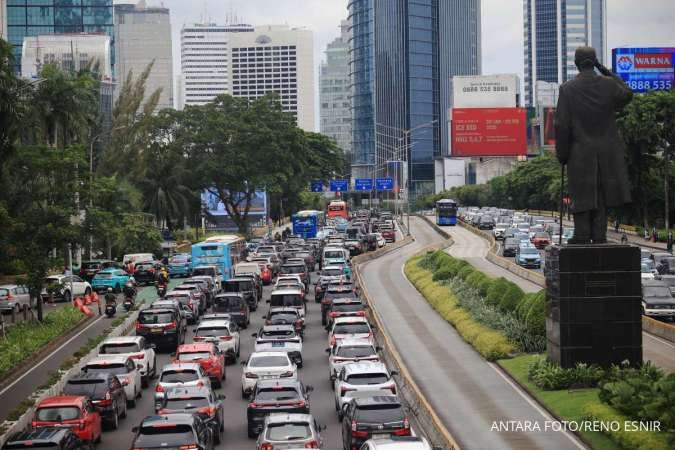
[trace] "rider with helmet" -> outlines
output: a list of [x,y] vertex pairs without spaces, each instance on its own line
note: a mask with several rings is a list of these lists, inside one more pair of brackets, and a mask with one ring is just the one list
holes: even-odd
[[111,304],[116,304],[116,296],[113,292],[113,290],[111,287],[107,287],[107,292],[105,296],[105,301],[106,305]]
[[135,298],[135,297],[137,293],[135,286],[136,283],[134,278],[130,277],[128,281],[126,283],[123,289],[123,291],[125,298],[131,298],[131,299]]
[[169,281],[169,275],[167,270],[166,267],[162,267],[159,272],[158,275],[158,280],[157,280],[159,284],[167,284]]

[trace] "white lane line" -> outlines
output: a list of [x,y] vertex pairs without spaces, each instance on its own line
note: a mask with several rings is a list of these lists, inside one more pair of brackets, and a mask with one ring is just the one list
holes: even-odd
[[653,335],[647,332],[643,332],[644,335],[650,338],[668,346],[675,348],[675,345],[672,343],[660,338]]
[[10,389],[17,383],[33,371],[42,365],[45,361],[49,359],[55,354],[60,351],[69,344],[101,320],[105,316],[99,316],[99,318],[94,321],[71,338],[34,365],[14,381],[3,389],[0,393],[1,396]]
[[[529,404],[543,416],[547,421],[554,421],[558,420],[550,416],[546,410],[545,410],[534,400],[510,379],[505,375],[502,372],[494,363],[488,362],[486,363],[501,377]],[[565,432],[561,431],[577,448],[585,450],[587,447],[581,443],[575,435],[569,432]]]

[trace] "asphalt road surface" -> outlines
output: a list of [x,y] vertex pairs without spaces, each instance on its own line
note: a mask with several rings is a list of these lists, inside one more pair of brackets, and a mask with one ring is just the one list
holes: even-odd
[[[508,380],[494,365],[487,362],[468,344],[461,338],[454,328],[438,315],[403,275],[402,270],[406,260],[426,246],[442,241],[442,237],[421,219],[415,218],[411,220],[411,230],[417,241],[397,251],[365,264],[362,269],[364,283],[394,343],[414,378],[461,447],[471,449],[567,449],[586,448],[573,435],[554,431],[506,432],[490,431],[494,425],[504,421],[537,422],[543,428],[546,420],[550,420],[548,414]],[[466,257],[481,259],[481,248],[464,249]]]

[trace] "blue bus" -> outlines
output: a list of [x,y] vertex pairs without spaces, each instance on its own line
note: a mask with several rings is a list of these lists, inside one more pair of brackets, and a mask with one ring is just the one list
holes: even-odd
[[454,200],[450,199],[441,199],[436,202],[436,223],[439,225],[449,225],[453,226],[457,224],[457,204]]
[[244,238],[234,235],[221,235],[211,237],[202,242],[192,245],[191,250],[191,261],[192,269],[201,266],[216,266],[221,275],[223,280],[227,280],[233,276],[233,269],[236,264],[245,260],[246,242]]
[[311,238],[315,238],[320,227],[325,225],[325,213],[321,211],[311,210],[304,211],[301,211],[293,215],[292,218],[293,234],[302,237],[306,239]]

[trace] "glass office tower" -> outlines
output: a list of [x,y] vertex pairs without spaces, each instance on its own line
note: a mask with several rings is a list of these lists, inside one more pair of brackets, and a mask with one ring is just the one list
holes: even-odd
[[[112,41],[111,53],[114,53],[113,0],[7,0],[7,27],[8,41],[12,44],[15,58],[14,62],[17,72],[20,72],[22,44],[25,36],[35,36],[47,34],[82,33],[104,33],[110,36]],[[112,72],[114,74],[114,54],[111,54]]]

